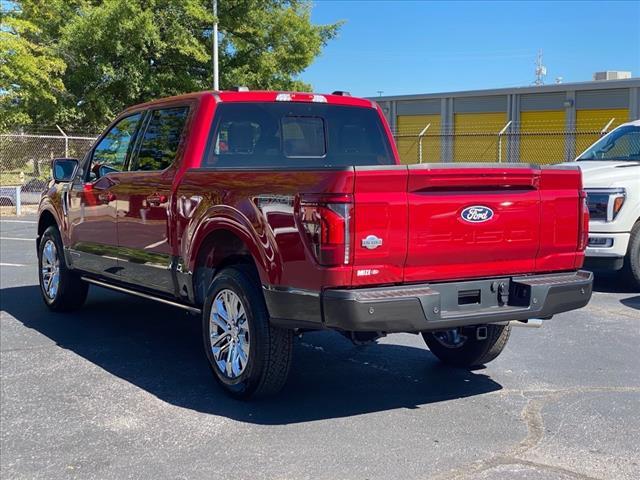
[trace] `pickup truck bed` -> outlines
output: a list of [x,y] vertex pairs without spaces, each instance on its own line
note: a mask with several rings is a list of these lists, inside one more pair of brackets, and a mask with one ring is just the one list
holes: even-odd
[[82,161],[62,160],[54,162],[55,181],[41,203],[38,245],[43,299],[53,309],[68,309],[84,302],[87,282],[162,301],[202,314],[205,349],[217,379],[232,394],[242,398],[274,392],[283,385],[290,360],[291,332],[334,328],[358,342],[393,332],[421,332],[433,353],[446,362],[469,367],[493,359],[505,345],[511,322],[542,318],[584,306],[591,296],[592,274],[578,270],[583,263],[588,221],[579,169],[505,164],[458,164],[400,165],[389,129],[378,106],[368,101],[345,96],[267,92],[203,92],[132,107],[119,116]]

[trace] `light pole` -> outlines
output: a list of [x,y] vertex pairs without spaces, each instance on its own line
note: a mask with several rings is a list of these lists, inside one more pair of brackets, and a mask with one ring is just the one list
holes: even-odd
[[213,6],[213,10],[214,20],[212,36],[213,38],[213,56],[212,54],[213,62],[213,89],[217,91],[219,88],[219,79],[218,56],[218,29],[217,6],[217,0],[212,0]]

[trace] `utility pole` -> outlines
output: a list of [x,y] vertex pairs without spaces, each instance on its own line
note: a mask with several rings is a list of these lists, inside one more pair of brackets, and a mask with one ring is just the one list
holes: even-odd
[[212,36],[213,44],[213,56],[212,54],[213,62],[213,89],[218,92],[219,88],[219,78],[218,55],[218,28],[217,5],[217,0],[212,0],[213,5],[213,10],[214,20]]

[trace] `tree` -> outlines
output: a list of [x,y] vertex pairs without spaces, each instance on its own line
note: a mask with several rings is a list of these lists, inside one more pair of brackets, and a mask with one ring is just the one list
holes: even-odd
[[[8,15],[10,22],[28,24],[30,29],[2,29],[3,41],[0,65],[4,74],[5,57],[11,60],[14,69],[17,63],[34,66],[42,77],[41,88],[36,88],[18,68],[7,83],[3,76],[0,89],[0,114],[4,116],[11,108],[15,113],[8,122],[13,124],[28,121],[50,124],[57,123],[68,128],[100,128],[118,112],[127,106],[159,97],[212,88],[211,54],[212,50],[211,28],[213,21],[211,0],[22,0]],[[321,52],[324,45],[338,33],[339,25],[313,25],[310,16],[310,2],[295,0],[220,0],[218,11],[221,34],[220,49],[221,89],[243,84],[251,88],[309,90],[310,86],[297,79]],[[22,56],[17,56],[19,42],[31,45]],[[15,95],[18,90],[34,98],[30,103]]]
[[55,116],[59,97],[64,90],[64,85],[61,78],[65,68],[64,62],[58,57],[50,46],[35,41],[41,32],[36,25],[24,19],[7,17],[3,19],[0,31],[0,99],[0,131],[12,125],[28,124]]

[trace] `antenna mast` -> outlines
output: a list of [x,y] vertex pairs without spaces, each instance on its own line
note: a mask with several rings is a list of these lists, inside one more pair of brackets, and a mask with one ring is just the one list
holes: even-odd
[[536,78],[534,82],[535,85],[538,86],[544,85],[544,78],[547,74],[547,69],[545,65],[544,67],[543,60],[543,53],[542,49],[540,49],[537,56],[536,61],[536,65],[535,74]]

